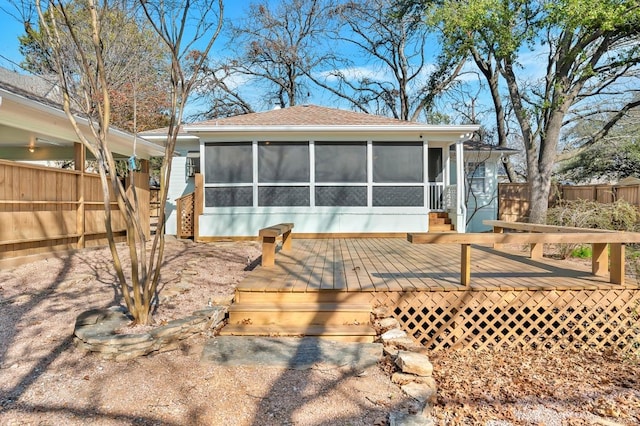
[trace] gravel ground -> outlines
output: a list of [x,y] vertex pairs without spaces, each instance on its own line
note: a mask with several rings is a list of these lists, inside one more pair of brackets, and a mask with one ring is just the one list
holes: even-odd
[[[104,360],[74,349],[72,338],[74,318],[84,310],[120,304],[108,249],[87,250],[69,257],[39,261],[9,270],[0,271],[0,425],[78,425],[83,424],[106,425],[185,425],[385,425],[391,410],[412,411],[417,407],[388,379],[392,367],[387,362],[363,371],[316,368],[302,371],[273,368],[222,367],[199,362],[207,334],[188,339],[179,350],[120,363]],[[640,364],[637,357],[595,352],[502,350],[495,352],[438,352],[431,355],[439,388],[438,401],[431,413],[437,424],[448,425],[640,425]],[[260,254],[256,242],[202,244],[168,239],[160,296],[162,302],[154,317],[158,323],[185,316],[213,300],[228,298]]]

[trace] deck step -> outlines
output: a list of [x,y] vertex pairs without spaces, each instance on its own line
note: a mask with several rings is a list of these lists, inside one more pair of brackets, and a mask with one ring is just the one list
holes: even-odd
[[312,336],[341,341],[360,342],[372,342],[376,336],[376,332],[371,326],[365,325],[318,325],[304,326],[260,325],[238,324],[229,324],[220,330],[220,335],[247,336]]
[[249,323],[255,325],[300,325],[304,326],[313,324],[322,325],[369,324],[371,308],[369,304],[327,303],[237,303],[229,307],[229,324],[242,324]]
[[430,224],[429,227],[429,232],[446,232],[453,231],[455,227],[451,224]]
[[235,302],[239,304],[250,303],[337,303],[342,302],[354,304],[369,304],[372,295],[368,292],[353,292],[326,290],[321,291],[307,292],[277,291],[255,291],[251,289],[242,290],[242,282],[236,290]]

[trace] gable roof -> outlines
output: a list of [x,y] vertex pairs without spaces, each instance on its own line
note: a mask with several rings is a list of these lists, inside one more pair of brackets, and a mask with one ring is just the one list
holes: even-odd
[[284,108],[280,108],[267,111],[247,114],[189,124],[189,128],[216,126],[390,126],[413,126],[420,125],[420,123],[410,122],[387,117],[352,111],[307,104]]

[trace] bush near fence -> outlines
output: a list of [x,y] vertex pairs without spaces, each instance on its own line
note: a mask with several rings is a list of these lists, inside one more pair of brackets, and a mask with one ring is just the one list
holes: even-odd
[[[590,201],[596,201],[600,203],[612,203],[618,200],[623,200],[640,209],[640,185],[607,185],[554,185],[550,191],[549,202],[550,207],[556,206],[560,200],[567,201],[583,200]],[[500,183],[498,193],[499,203],[498,220],[528,222],[530,192],[529,185],[525,183]]]

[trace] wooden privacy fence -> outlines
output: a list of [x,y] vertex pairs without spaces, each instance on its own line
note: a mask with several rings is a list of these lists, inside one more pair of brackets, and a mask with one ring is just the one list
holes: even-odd
[[[27,255],[40,254],[106,244],[106,233],[104,221],[104,210],[102,186],[98,175],[86,173],[82,171],[58,169],[0,160],[0,261]],[[131,194],[130,180],[134,178],[144,227],[149,233],[149,197],[147,173],[133,173],[127,184],[129,194]],[[115,234],[122,240],[125,235],[125,223],[114,198],[111,203],[113,219],[112,226]]]
[[[605,184],[601,185],[554,185],[550,191],[549,206],[553,206],[560,200],[572,201],[581,199],[603,203],[611,203],[617,200],[624,200],[636,207],[640,207],[640,185],[612,185]],[[525,183],[500,183],[498,189],[499,206],[498,219],[508,221],[526,221],[528,217],[530,193],[529,185]]]

